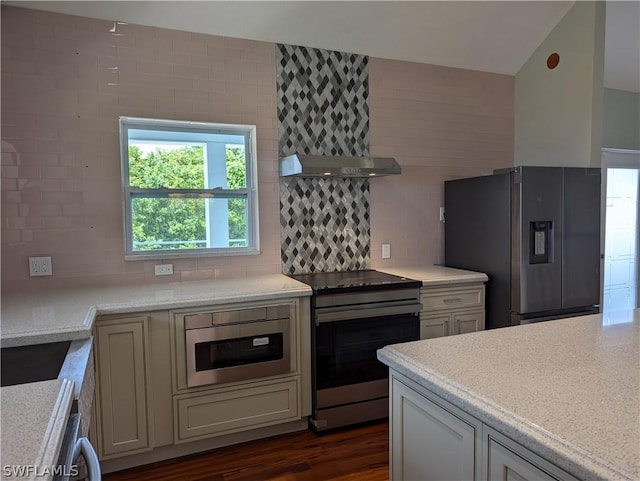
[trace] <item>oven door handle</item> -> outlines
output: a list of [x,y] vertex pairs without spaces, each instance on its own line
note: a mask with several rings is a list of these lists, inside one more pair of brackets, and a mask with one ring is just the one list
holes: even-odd
[[345,306],[329,308],[315,309],[315,321],[317,324],[329,322],[335,322],[348,320],[407,314],[418,314],[423,306],[420,302],[412,300],[413,301],[400,301],[383,305],[372,303],[355,306]]

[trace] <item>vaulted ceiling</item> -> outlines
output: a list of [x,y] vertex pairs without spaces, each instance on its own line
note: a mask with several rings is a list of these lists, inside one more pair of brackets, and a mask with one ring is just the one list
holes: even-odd
[[[363,54],[371,56],[515,75],[522,66],[575,2],[568,1],[101,1],[49,1],[3,2],[14,5],[76,15],[218,35],[298,45]],[[640,1],[616,1],[607,3],[605,58],[605,87],[640,92]]]

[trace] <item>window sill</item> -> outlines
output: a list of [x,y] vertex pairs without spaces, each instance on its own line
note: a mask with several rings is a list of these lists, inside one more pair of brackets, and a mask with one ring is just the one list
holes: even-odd
[[235,256],[256,255],[260,254],[259,247],[255,249],[239,249],[213,250],[193,250],[181,252],[177,250],[169,252],[125,254],[124,259],[127,261],[154,260],[179,259],[186,258],[209,257],[228,257]]

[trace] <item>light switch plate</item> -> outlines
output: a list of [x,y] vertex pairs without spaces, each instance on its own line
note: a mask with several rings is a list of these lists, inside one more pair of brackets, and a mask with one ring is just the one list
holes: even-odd
[[42,256],[40,257],[29,257],[29,272],[31,277],[38,276],[52,276],[52,262],[50,256]]
[[382,244],[382,258],[385,259],[390,258],[390,244]]

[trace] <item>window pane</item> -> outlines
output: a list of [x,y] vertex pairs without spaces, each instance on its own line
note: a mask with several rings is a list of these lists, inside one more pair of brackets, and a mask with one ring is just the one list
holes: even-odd
[[209,223],[209,238],[211,247],[245,247],[249,245],[248,241],[247,220],[247,198],[215,198],[208,200],[207,208]]
[[194,249],[207,247],[205,208],[206,199],[178,199],[156,198],[132,198],[132,227],[133,251],[139,251],[169,249]]
[[226,199],[222,198],[209,199],[189,198],[149,198],[133,197],[132,202],[132,234],[134,251],[141,251],[171,249],[194,249],[212,247],[248,247],[247,198]]
[[228,200],[229,232],[229,243],[231,247],[244,247],[248,246],[247,214],[247,199],[236,198]]
[[226,164],[227,188],[231,189],[244,188],[246,187],[246,169],[245,150],[244,145],[226,145]]
[[194,189],[205,188],[205,147],[201,145],[187,145],[183,143],[166,144],[150,143],[136,143],[130,142],[128,151],[129,157],[129,182],[131,186],[143,188],[173,188]]

